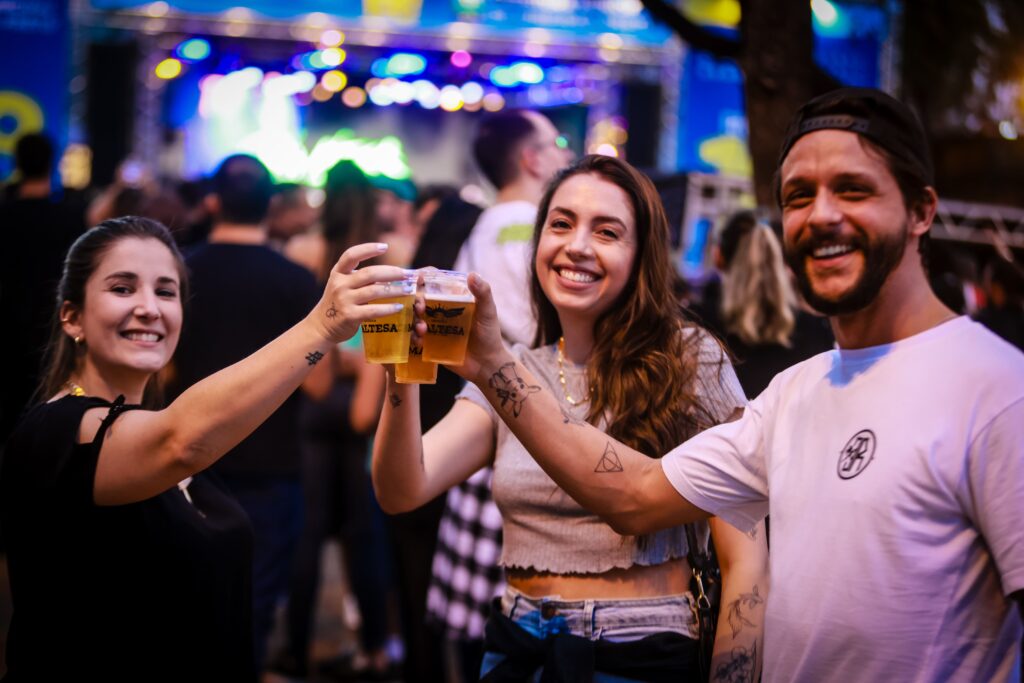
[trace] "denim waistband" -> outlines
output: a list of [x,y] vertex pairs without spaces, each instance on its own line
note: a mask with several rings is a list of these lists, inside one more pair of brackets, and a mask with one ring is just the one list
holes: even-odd
[[536,637],[543,638],[560,633],[567,633],[595,640],[626,641],[637,640],[656,633],[674,632],[696,640],[699,634],[693,598],[689,593],[652,598],[573,600],[562,600],[558,595],[534,599],[507,585],[501,600],[501,612]]

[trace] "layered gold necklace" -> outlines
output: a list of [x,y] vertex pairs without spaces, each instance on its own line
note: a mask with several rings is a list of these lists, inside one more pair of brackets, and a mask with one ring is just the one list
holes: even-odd
[[559,339],[557,347],[557,356],[559,380],[562,387],[565,400],[573,407],[577,406],[589,400],[594,388],[590,387],[586,398],[574,399],[568,391],[567,382],[564,370],[564,347],[565,345],[564,336]]

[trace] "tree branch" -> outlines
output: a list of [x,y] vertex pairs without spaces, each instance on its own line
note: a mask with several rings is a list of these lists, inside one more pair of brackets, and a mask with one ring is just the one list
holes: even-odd
[[643,5],[655,19],[666,25],[688,44],[697,49],[708,52],[719,58],[737,58],[742,50],[742,42],[736,39],[718,35],[690,21],[681,12],[662,0],[641,0]]

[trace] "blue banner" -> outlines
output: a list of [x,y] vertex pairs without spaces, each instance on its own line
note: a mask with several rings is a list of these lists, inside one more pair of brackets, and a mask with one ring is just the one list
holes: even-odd
[[59,154],[67,140],[69,39],[68,0],[6,0],[0,3],[0,40],[5,58],[0,61],[0,181],[6,180],[13,169],[13,152],[17,140],[26,133],[44,131],[53,139]]

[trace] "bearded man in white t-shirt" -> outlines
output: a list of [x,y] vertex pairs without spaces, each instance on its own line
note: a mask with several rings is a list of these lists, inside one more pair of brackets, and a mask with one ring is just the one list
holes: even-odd
[[[812,100],[799,111],[785,138],[776,177],[787,259],[808,302],[829,317],[839,347],[781,372],[732,422],[703,432],[656,461],[615,441],[589,425],[563,421],[555,399],[541,390],[529,394],[517,413],[507,412],[487,379],[511,364],[527,386],[541,384],[500,345],[486,282],[471,278],[478,304],[470,361],[457,370],[480,387],[515,434],[554,480],[585,507],[603,516],[621,534],[644,534],[714,514],[744,530],[771,513],[771,590],[765,612],[765,682],[1016,681],[1019,671],[1024,560],[1024,355],[980,326],[948,309],[930,290],[924,260],[937,201],[926,139],[917,119],[904,105],[876,89],[842,89]],[[746,652],[716,654],[712,674],[729,679]],[[610,453],[622,464],[613,471],[596,465]]]

